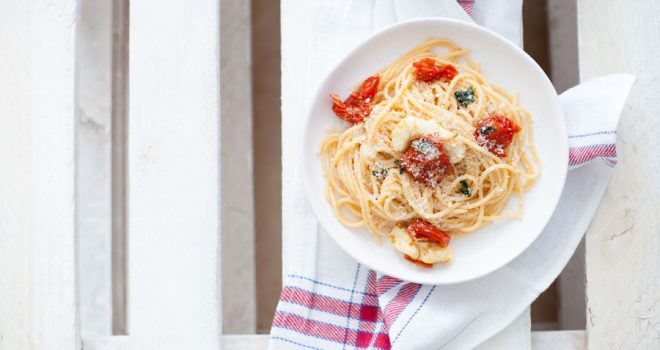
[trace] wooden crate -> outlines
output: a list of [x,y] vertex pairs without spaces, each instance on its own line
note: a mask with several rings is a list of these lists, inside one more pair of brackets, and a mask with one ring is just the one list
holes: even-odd
[[[237,243],[217,235],[231,229],[222,225],[221,177],[229,172],[218,164],[229,137],[221,128],[220,115],[237,111],[223,106],[221,87],[231,79],[231,71],[221,75],[220,48],[248,50],[245,44],[223,45],[233,39],[221,33],[232,29],[221,25],[219,0],[130,2],[129,82],[128,107],[127,192],[128,265],[127,296],[120,290],[106,292],[126,298],[128,335],[86,336],[79,308],[81,298],[78,241],[81,208],[77,191],[80,119],[78,74],[81,70],[80,41],[80,0],[56,0],[27,2],[0,2],[0,15],[5,29],[0,32],[0,149],[0,303],[0,349],[265,349],[268,335],[223,335],[221,291],[223,283],[244,283],[247,297],[238,303],[249,308],[254,299],[253,278],[222,274],[222,244],[250,246],[253,238]],[[578,0],[579,62],[581,80],[612,72],[630,72],[639,77],[621,119],[618,147],[621,158],[593,223],[586,234],[587,326],[585,331],[531,332],[528,312],[480,348],[497,349],[656,349],[660,341],[660,273],[660,242],[657,233],[660,160],[654,153],[660,142],[654,135],[660,121],[655,115],[660,104],[660,69],[656,62],[660,50],[659,3],[650,0],[637,2]],[[285,115],[304,113],[298,101],[302,54],[298,56],[296,43],[305,39],[311,1],[283,0],[282,4],[283,108]],[[110,103],[123,103],[110,84],[98,88],[115,97]],[[247,330],[254,328],[254,318],[246,317]],[[237,87],[249,93],[249,83]],[[234,7],[245,16],[246,7]],[[97,327],[108,330],[109,322]]]

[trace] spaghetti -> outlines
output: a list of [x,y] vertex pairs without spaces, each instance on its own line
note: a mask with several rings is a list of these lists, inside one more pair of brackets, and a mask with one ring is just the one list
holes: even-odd
[[[344,101],[332,94],[333,112],[353,125],[342,131],[330,131],[322,143],[320,151],[327,182],[325,195],[340,222],[349,227],[367,227],[375,238],[388,237],[396,249],[404,253],[406,259],[422,266],[429,267],[438,262],[448,262],[452,255],[448,244],[451,237],[476,230],[489,222],[522,217],[524,194],[533,184],[540,172],[540,161],[533,142],[532,118],[530,113],[517,105],[517,97],[489,83],[479,72],[479,67],[468,56],[469,51],[444,38],[430,38],[367,80]],[[513,193],[519,197],[517,212],[502,213]]]

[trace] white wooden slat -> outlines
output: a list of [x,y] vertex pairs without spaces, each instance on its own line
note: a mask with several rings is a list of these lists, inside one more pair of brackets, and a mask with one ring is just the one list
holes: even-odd
[[79,329],[76,286],[76,165],[75,136],[77,108],[76,56],[77,0],[54,0],[50,1],[0,1],[0,63],[0,163],[0,291],[0,349],[79,349]]
[[222,260],[223,309],[223,332],[232,334],[256,333],[255,241],[253,174],[252,107],[250,58],[250,1],[221,0],[220,4],[221,8],[221,79],[222,147],[221,166],[223,170],[222,183],[222,236],[223,256]]
[[[531,350],[582,350],[586,349],[586,339],[584,331],[544,331],[531,333]],[[267,350],[269,337],[266,333],[262,335],[224,335],[222,338],[223,350]],[[129,350],[130,337],[124,336],[114,336],[112,337],[100,337],[87,339],[83,339],[83,350]],[[520,344],[512,343],[498,343],[500,349],[521,349]],[[485,348],[485,344],[477,349]],[[495,347],[487,349],[499,349]],[[529,327],[529,320],[526,325]]]
[[579,59],[581,80],[585,80],[595,76],[616,72],[628,72],[636,75],[637,79],[623,112],[618,130],[617,150],[619,161],[596,215],[586,235],[587,311],[587,337],[589,349],[657,349],[660,342],[660,238],[658,231],[660,220],[657,209],[660,205],[660,159],[655,152],[660,146],[656,131],[660,129],[660,119],[657,115],[660,108],[660,68],[656,59],[660,54],[660,27],[657,22],[660,12],[660,2],[652,0],[639,1],[611,0],[606,5],[596,0],[578,0]]
[[[544,331],[531,333],[531,350],[582,350],[586,349],[586,339],[584,331]],[[261,335],[224,335],[222,338],[223,350],[264,350],[268,348],[268,344],[269,336],[265,334]],[[112,337],[103,337],[83,339],[83,350],[130,350],[130,337],[124,336],[114,336]],[[491,348],[485,347],[485,344],[476,349],[519,349],[523,348],[517,343],[507,342],[504,338],[500,338],[502,342],[498,343]],[[529,321],[527,321],[527,327],[529,327]]]
[[[531,350],[582,350],[586,349],[586,339],[584,331],[545,331],[531,333]],[[223,350],[265,350],[268,346],[269,337],[266,333],[262,335],[224,335],[222,338]],[[83,339],[83,350],[130,350],[130,337],[124,336],[115,336],[111,337],[100,337],[87,339]],[[476,349],[520,349],[525,347],[517,343],[513,343],[504,338],[495,336],[493,339],[499,338],[499,342],[492,341],[493,347],[487,347],[485,343]],[[527,327],[529,327],[529,318],[527,320]]]
[[97,336],[93,337],[82,337],[82,350],[129,350],[133,349],[130,344],[130,336]]
[[222,341],[224,350],[265,350],[268,348],[268,344],[269,336],[266,334],[262,335],[224,335]]
[[[314,24],[313,19],[318,3],[310,1],[296,0],[283,0],[281,10],[282,38],[282,110],[283,190],[283,237],[297,228],[296,222],[299,218],[297,213],[293,210],[295,202],[302,199],[296,197],[296,191],[291,190],[297,176],[298,158],[288,154],[298,146],[301,123],[298,121],[303,119],[304,113],[303,97],[305,92],[300,88],[304,86],[305,76],[305,69],[300,68],[307,66],[306,57],[308,56],[305,51],[309,44],[311,29]],[[531,332],[529,308],[510,325],[500,333],[482,345],[484,349],[508,349],[513,343],[521,349],[529,349]],[[283,274],[285,277],[290,263],[287,257],[291,255],[292,247],[288,247],[284,237],[283,252]]]
[[531,346],[532,350],[555,350],[559,349],[564,350],[582,350],[586,349],[586,336],[585,331],[538,331],[532,333],[531,342]]
[[303,198],[297,198],[295,190],[299,157],[288,153],[299,147],[300,134],[302,130],[300,120],[302,120],[305,112],[304,99],[305,92],[301,87],[305,85],[304,67],[306,67],[306,59],[305,50],[309,44],[314,15],[319,2],[300,0],[281,0],[281,57],[282,81],[281,85],[282,103],[282,222],[282,278],[285,279],[291,264],[289,257],[293,257],[295,247],[289,247],[291,240],[286,237],[297,229],[298,215],[295,209],[295,203]]
[[[268,346],[269,335],[226,335],[222,336],[222,346],[223,350],[266,350]],[[83,338],[82,343],[82,350],[126,350],[135,349],[135,347],[131,347],[131,336],[112,336],[110,337],[101,337]]]
[[112,315],[111,290],[111,126],[112,74],[112,2],[107,0],[87,0],[81,2],[79,42],[80,75],[78,149],[78,166],[79,260],[81,335],[110,335]]
[[133,349],[217,349],[221,346],[220,239],[220,91],[219,0],[174,1],[130,1],[129,86],[129,206],[128,223],[129,273],[128,331]]

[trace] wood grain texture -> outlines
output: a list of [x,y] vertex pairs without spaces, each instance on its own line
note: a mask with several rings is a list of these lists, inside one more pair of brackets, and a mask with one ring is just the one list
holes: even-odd
[[[304,98],[306,91],[302,90],[305,85],[304,67],[308,66],[306,49],[310,46],[311,35],[317,6],[316,2],[300,0],[283,0],[281,10],[282,38],[282,144],[283,190],[283,276],[285,277],[291,263],[287,257],[300,252],[295,252],[293,247],[287,245],[291,240],[286,240],[286,235],[299,227],[296,223],[300,216],[296,211],[295,201],[306,200],[298,197],[295,188],[298,179],[299,159],[294,151],[299,145],[299,138],[302,132],[302,122],[305,111]],[[529,308],[520,317],[498,335],[482,344],[482,349],[510,349],[513,343],[520,349],[529,349],[531,333],[529,314]]]
[[219,2],[215,0],[168,1],[131,1],[130,6],[129,91],[129,288],[129,331],[132,349],[218,349],[221,345],[221,326],[220,193],[220,124],[219,85],[220,71]]
[[76,64],[77,0],[54,0],[50,1],[0,1],[0,63],[0,160],[0,265],[0,349],[76,349],[80,346],[76,270],[76,157],[77,93]]
[[221,190],[222,200],[222,244],[223,248],[222,269],[223,301],[223,332],[228,333],[256,333],[255,270],[255,220],[253,174],[252,111],[252,91],[250,63],[250,1],[221,0],[221,113],[222,146],[221,165],[223,172]]
[[589,349],[657,349],[660,341],[660,218],[657,211],[660,206],[660,159],[655,151],[660,145],[657,131],[660,127],[660,119],[657,115],[660,108],[660,66],[656,63],[660,52],[660,27],[657,22],[660,15],[660,2],[649,0],[632,3],[622,0],[609,1],[606,6],[595,0],[578,0],[579,55],[581,80],[614,72],[633,73],[638,77],[623,112],[618,130],[617,150],[620,159],[597,213],[586,235],[587,309],[587,336]]

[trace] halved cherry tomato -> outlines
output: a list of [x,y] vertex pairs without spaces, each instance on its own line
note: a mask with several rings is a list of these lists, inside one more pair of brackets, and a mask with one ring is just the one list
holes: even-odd
[[417,69],[415,74],[415,78],[420,81],[428,82],[432,82],[443,78],[447,80],[447,81],[451,81],[458,73],[455,67],[451,65],[436,65],[436,61],[432,58],[424,58],[412,64]]
[[519,132],[522,129],[510,119],[502,116],[490,116],[479,121],[475,130],[474,134],[477,144],[487,149],[495,155],[501,158],[506,156],[506,149],[512,141],[515,133]]
[[435,187],[439,182],[443,176],[453,171],[452,165],[441,141],[432,135],[426,135],[412,141],[406,152],[400,161],[401,168],[414,179],[431,187]]
[[354,124],[362,122],[369,116],[373,107],[373,99],[376,94],[380,80],[380,76],[376,75],[366,79],[357,91],[352,92],[350,96],[343,102],[337,94],[331,94],[330,96],[333,102],[332,110],[334,111],[337,116],[349,122]]
[[407,230],[411,235],[413,239],[418,240],[429,240],[437,243],[444,248],[448,246],[451,238],[448,234],[432,225],[432,224],[424,220],[416,218],[412,220],[410,224],[408,225]]
[[429,264],[419,260],[413,258],[406,254],[404,254],[404,258],[408,261],[413,263],[419,266],[426,268],[432,268],[433,266],[433,264]]
[[381,78],[377,75],[368,78],[364,81],[358,91],[358,93],[362,99],[368,100],[373,99],[377,92],[378,86]]

